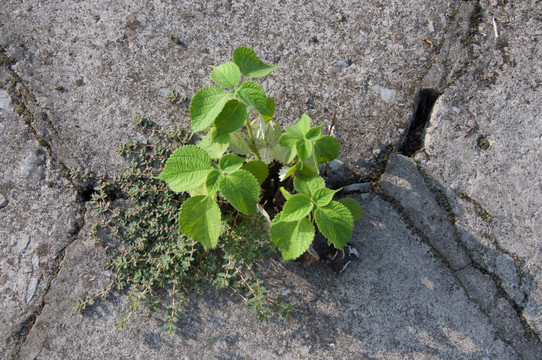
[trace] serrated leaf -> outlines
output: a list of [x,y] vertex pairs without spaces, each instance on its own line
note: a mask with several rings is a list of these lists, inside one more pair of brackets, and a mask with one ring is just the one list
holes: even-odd
[[279,67],[271,65],[265,63],[260,60],[252,49],[245,47],[239,47],[234,50],[233,55],[233,59],[235,63],[240,69],[243,74],[248,77],[263,77],[271,73],[275,69]]
[[294,179],[294,187],[299,193],[304,194],[312,198],[314,192],[318,189],[325,188],[325,182],[323,178],[317,175],[311,176],[296,176]]
[[249,172],[244,170],[238,170],[230,174],[220,181],[219,186],[220,191],[226,200],[230,202],[235,209],[247,215],[252,215],[256,213],[256,207],[260,194],[260,186],[257,179]]
[[189,190],[188,192],[192,198],[193,197],[200,195],[207,195],[209,194],[206,187],[205,182],[203,183],[197,187]]
[[316,169],[310,164],[306,162],[299,162],[300,165],[297,171],[297,172],[299,175],[308,176],[317,175],[318,173]]
[[[303,254],[311,246],[315,233],[315,229],[310,220],[306,217],[294,222],[283,222],[282,217],[279,213],[270,226],[270,237],[281,253],[283,258],[283,262],[289,260],[294,260]],[[279,221],[275,222],[278,216]]]
[[267,113],[262,113],[263,116],[266,122],[268,122],[273,118],[275,110],[275,103],[273,98],[269,97],[268,97],[266,101],[267,101]]
[[266,142],[272,147],[275,147],[278,143],[278,141],[282,133],[282,129],[281,128],[277,123],[273,121],[269,121],[266,128],[265,135]]
[[233,154],[225,154],[219,161],[219,165],[220,169],[224,172],[232,172],[239,169],[243,166],[245,159]]
[[267,98],[264,90],[262,86],[255,82],[250,81],[246,81],[241,85],[237,91],[238,97],[247,105],[253,107],[263,114],[268,114],[267,103]]
[[224,178],[224,175],[219,171],[215,169],[213,169],[208,173],[205,184],[208,196],[213,194],[219,190],[219,185],[220,181]]
[[300,165],[300,163],[296,163],[295,165],[291,167],[287,166],[283,166],[279,171],[279,178],[281,182],[282,182],[292,175],[299,169]]
[[230,144],[229,149],[233,152],[240,155],[246,155],[251,154],[252,150],[250,145],[248,136],[244,133],[240,131],[236,131],[229,134],[230,140]]
[[292,196],[287,200],[285,204],[282,212],[281,221],[290,222],[299,220],[305,217],[312,211],[313,207],[311,200],[311,198],[303,194],[297,194]]
[[178,149],[169,157],[159,178],[167,183],[172,190],[177,192],[186,191],[197,187],[203,183],[207,174],[211,169],[211,159],[205,150],[193,145],[187,145]]
[[204,130],[213,123],[215,119],[220,113],[224,107],[228,99],[228,93],[223,89],[213,86],[206,87],[198,91],[193,98],[190,107],[190,114],[192,130],[193,133]]
[[273,160],[274,159],[273,154],[273,150],[272,148],[268,146],[263,146],[265,147],[258,148],[258,152],[262,161],[269,165]]
[[209,155],[212,159],[216,159],[222,156],[228,148],[230,144],[230,138],[229,134],[220,134],[215,127],[200,140],[197,146],[205,150]]
[[288,148],[294,152],[296,152],[296,144],[299,139],[295,135],[287,133],[288,134],[283,134],[279,137],[279,141],[278,141],[280,145]]
[[333,190],[326,188],[321,188],[313,191],[312,196],[312,201],[318,206],[322,207],[327,205],[332,201],[333,197],[337,192],[341,190],[342,189]]
[[305,137],[305,133],[310,129],[311,121],[310,117],[308,115],[304,114],[303,114],[300,120],[293,125],[289,126],[285,126],[285,130],[299,139],[303,139]]
[[310,141],[306,140],[298,140],[296,143],[296,151],[299,158],[302,162],[304,161],[312,155],[312,144]]
[[269,174],[269,170],[267,165],[263,161],[257,160],[253,160],[248,162],[242,166],[242,169],[248,171],[253,175],[255,176],[258,181],[260,185],[265,181]]
[[245,122],[248,117],[248,110],[245,104],[242,103],[237,100],[233,99],[227,102],[222,110],[216,118],[214,123],[219,133],[230,133],[240,129]]
[[353,219],[354,222],[358,220],[362,217],[363,211],[361,207],[357,201],[351,198],[343,198],[338,201],[348,208],[352,215]]
[[279,144],[278,144],[273,147],[273,158],[277,161],[282,164],[286,164],[291,162],[294,158],[295,156],[295,152],[292,156],[292,153],[290,149]]
[[344,205],[337,201],[331,201],[327,206],[317,208],[314,212],[314,218],[321,233],[338,249],[342,250],[352,236],[353,224],[353,218],[348,208]]
[[182,232],[189,237],[191,237],[202,244],[207,251],[217,246],[222,227],[220,210],[217,203],[209,196],[196,196],[185,200],[182,205],[179,212],[179,227]]
[[241,79],[241,73],[239,67],[235,63],[231,62],[227,62],[219,66],[214,67],[210,75],[211,79],[217,84],[225,88],[234,89],[239,83]]
[[318,168],[321,165],[337,158],[340,149],[340,145],[338,141],[335,137],[328,135],[320,137],[316,142],[315,140],[313,148],[314,154],[314,159]]
[[314,127],[313,127],[308,130],[305,135],[305,137],[307,140],[314,141],[321,137],[322,133],[322,125]]

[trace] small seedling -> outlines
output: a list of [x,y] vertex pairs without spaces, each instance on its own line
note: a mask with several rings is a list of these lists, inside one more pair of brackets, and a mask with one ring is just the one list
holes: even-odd
[[363,214],[358,202],[351,199],[332,200],[337,191],[326,188],[324,180],[319,174],[319,170],[323,165],[337,157],[339,153],[339,143],[335,137],[321,134],[323,125],[312,126],[310,117],[305,114],[294,125],[286,126],[284,133],[274,120],[275,104],[259,83],[246,79],[265,77],[278,67],[261,62],[253,50],[240,46],[233,51],[233,62],[228,62],[213,68],[209,76],[218,86],[205,87],[196,93],[191,101],[190,112],[192,135],[202,131],[207,132],[196,145],[183,145],[169,157],[159,178],[167,183],[174,192],[188,192],[191,197],[185,200],[179,209],[179,228],[182,233],[202,244],[206,250],[214,249],[218,245],[222,232],[222,210],[219,204],[223,202],[229,203],[235,210],[246,215],[254,215],[259,212],[269,219],[268,211],[260,204],[262,197],[262,186],[270,175],[270,169],[277,163],[281,164],[278,181],[285,183],[289,178],[293,178],[293,189],[280,186],[280,191],[286,200],[281,211],[275,215],[269,226],[270,238],[282,255],[283,261],[296,259],[309,249],[315,236],[316,227],[338,249],[342,249],[351,238],[354,222]]

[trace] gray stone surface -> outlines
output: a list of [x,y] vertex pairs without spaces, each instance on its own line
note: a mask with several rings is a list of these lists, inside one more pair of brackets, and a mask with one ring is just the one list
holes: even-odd
[[255,316],[248,316],[248,309],[241,306],[239,301],[209,290],[201,299],[191,299],[188,310],[181,318],[177,335],[168,335],[161,331],[160,313],[154,314],[144,310],[134,316],[125,331],[119,331],[112,327],[118,315],[126,309],[127,299],[112,297],[98,303],[80,315],[73,311],[73,299],[83,296],[88,290],[98,290],[107,278],[98,265],[104,259],[87,235],[93,219],[87,214],[86,225],[77,241],[70,246],[59,274],[45,299],[45,307],[22,347],[19,358],[170,358],[205,359],[228,358],[289,359],[315,358],[434,359],[522,359],[521,355],[500,338],[498,330],[476,304],[471,302],[451,271],[436,257],[419,237],[408,231],[407,225],[391,205],[378,196],[367,194],[361,204],[365,210],[364,216],[357,224],[353,243],[359,251],[362,259],[354,264],[339,278],[334,277],[331,270],[320,264],[282,263],[271,259],[262,265],[270,287],[288,293],[296,314],[290,319],[273,318],[269,323],[260,323]]
[[[15,62],[14,69],[32,89],[40,105],[39,110],[48,113],[49,123],[37,118],[35,122],[43,136],[51,135],[51,145],[69,167],[80,166],[102,171],[118,172],[122,165],[116,154],[117,145],[137,136],[131,121],[140,112],[163,125],[184,121],[182,115],[170,107],[163,96],[170,88],[190,97],[203,86],[210,85],[209,67],[231,59],[232,50],[239,45],[252,46],[264,60],[281,66],[264,84],[276,101],[278,122],[291,125],[305,111],[318,123],[330,120],[335,109],[339,108],[335,129],[343,148],[341,159],[355,175],[365,177],[376,169],[376,158],[385,152],[386,146],[397,142],[408,123],[408,115],[413,106],[416,84],[435,53],[422,38],[439,42],[461,1],[421,1],[383,4],[379,1],[351,1],[347,2],[313,1],[301,3],[294,1],[216,1],[171,3],[154,1],[119,3],[115,1],[87,2],[44,2],[4,0],[0,14],[0,45]],[[181,44],[171,41],[176,36]]]
[[[524,317],[540,336],[542,332],[542,190],[542,136],[542,122],[539,117],[542,110],[542,66],[539,59],[542,49],[542,8],[539,1],[505,2],[483,1],[478,32],[470,39],[473,49],[469,56],[470,62],[463,76],[451,84],[437,101],[433,112],[425,141],[425,150],[417,156],[422,167],[434,177],[435,181],[450,189],[450,197],[461,233],[461,239],[478,263],[501,280],[503,288],[513,301],[522,311]],[[469,133],[475,123],[475,131]],[[425,85],[435,87],[436,83]]]
[[[479,1],[355,2],[310,1],[230,2],[45,2],[5,0],[0,11],[0,307],[5,323],[1,329],[0,358],[222,358],[539,359],[542,352],[542,169],[542,85],[542,7],[539,0],[513,1],[483,0]],[[364,216],[356,225],[353,240],[362,257],[337,279],[323,265],[282,264],[271,258],[261,265],[271,289],[290,296],[296,312],[292,320],[274,319],[263,325],[235,300],[209,289],[203,299],[192,298],[174,337],[161,332],[160,314],[137,313],[124,333],[113,328],[114,320],[126,309],[127,299],[117,293],[79,315],[72,311],[76,299],[105,285],[110,274],[101,268],[105,257],[92,244],[88,231],[95,220],[88,204],[79,203],[81,189],[70,186],[65,168],[78,167],[117,175],[127,166],[116,153],[117,146],[129,140],[143,140],[131,120],[139,113],[162,125],[187,123],[183,110],[171,106],[164,97],[173,89],[188,96],[209,83],[209,67],[228,60],[238,45],[252,46],[265,61],[282,66],[263,84],[277,102],[277,121],[291,125],[304,111],[317,122],[330,119],[339,107],[334,131],[342,145],[342,156],[329,167],[330,179],[339,186],[371,180],[358,192],[375,189],[375,193],[351,194],[364,206]],[[414,114],[416,94],[422,88],[439,93],[422,148],[412,159],[388,152],[397,149]]]
[[[80,206],[76,202],[76,192],[67,181],[60,176],[57,168],[47,159],[45,151],[25,129],[24,122],[16,113],[10,98],[4,95],[6,91],[0,92],[0,183],[0,191],[5,197],[0,208],[0,313],[2,313],[2,326],[0,326],[0,358],[7,358],[42,306],[42,299],[55,273],[56,261],[77,227]],[[10,76],[1,67],[0,72],[0,84],[5,85]]]

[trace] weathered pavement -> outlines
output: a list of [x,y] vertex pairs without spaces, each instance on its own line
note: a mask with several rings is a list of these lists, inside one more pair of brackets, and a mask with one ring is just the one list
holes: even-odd
[[[1,358],[226,358],[539,359],[542,353],[542,119],[542,4],[538,1],[487,1],[418,1],[415,5],[316,1],[301,5],[279,2],[263,5],[184,2],[175,6],[164,3],[67,3],[4,2],[0,14],[0,233],[0,310],[4,316],[0,347]],[[109,297],[81,315],[72,310],[77,298],[104,285],[110,275],[102,269],[103,257],[88,234],[95,219],[79,188],[68,181],[66,170],[73,166],[116,175],[125,167],[115,148],[129,140],[142,140],[131,121],[138,112],[165,126],[183,118],[163,97],[171,89],[189,95],[208,83],[208,66],[226,61],[238,45],[250,45],[266,61],[282,65],[266,82],[267,89],[276,98],[279,122],[289,124],[306,111],[315,121],[329,120],[336,106],[341,108],[336,133],[343,145],[342,165],[335,164],[335,182],[343,184],[362,180],[374,182],[371,192],[350,194],[364,206],[364,216],[356,225],[353,241],[362,257],[337,279],[322,265],[282,264],[273,259],[262,264],[271,287],[290,297],[296,313],[291,319],[273,319],[263,325],[234,299],[210,289],[203,299],[193,298],[174,336],[161,332],[160,315],[141,311],[122,333],[113,327],[116,317],[126,309],[126,298]],[[405,135],[409,124],[420,121],[420,144]],[[413,149],[412,157],[396,154]]]

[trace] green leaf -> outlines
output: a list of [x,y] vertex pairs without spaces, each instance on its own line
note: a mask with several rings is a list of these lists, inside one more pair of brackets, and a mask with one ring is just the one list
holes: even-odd
[[207,195],[211,195],[218,191],[219,189],[219,185],[220,181],[224,178],[224,175],[219,171],[215,169],[213,169],[208,173],[205,184],[207,191]]
[[308,176],[317,175],[318,173],[314,167],[310,164],[306,162],[299,162],[300,165],[297,171],[298,174],[304,176]]
[[[270,226],[270,237],[281,253],[283,258],[283,262],[289,260],[293,260],[299,257],[307,250],[308,250],[314,238],[315,233],[315,229],[310,220],[306,217],[294,222],[283,222],[279,213]],[[275,222],[278,216],[280,221]]]
[[201,185],[205,180],[207,174],[211,168],[211,159],[205,150],[193,145],[187,145],[178,149],[169,157],[159,178],[167,183],[172,190],[177,192],[186,191]]
[[233,152],[240,155],[249,155],[252,151],[249,141],[250,141],[247,135],[240,131],[236,131],[229,134],[230,140],[230,144],[229,149]]
[[233,99],[227,102],[222,110],[215,120],[215,125],[219,133],[230,133],[240,129],[248,117],[248,111],[247,106],[237,100]]
[[292,196],[287,200],[285,204],[282,212],[281,221],[290,222],[299,220],[307,216],[312,211],[313,207],[311,200],[311,198],[303,194],[297,194]]
[[296,143],[296,149],[298,157],[299,157],[300,161],[305,161],[306,159],[312,155],[312,142],[311,142],[307,140],[298,140]]
[[273,99],[274,98],[269,97],[266,99],[267,105],[267,113],[262,113],[263,116],[266,122],[268,122],[273,118],[275,110],[275,103]]
[[294,159],[295,155],[295,151],[292,155],[292,151],[289,148],[282,146],[278,144],[273,147],[272,153],[275,160],[282,164],[286,164],[291,162]]
[[326,188],[321,188],[313,191],[312,195],[312,199],[317,206],[322,207],[327,205],[332,201],[333,197],[337,192],[341,190],[342,189],[333,190]]
[[317,175],[311,176],[296,176],[294,179],[294,187],[299,193],[304,194],[312,198],[314,192],[318,189],[325,188],[325,182],[323,178]]
[[318,168],[321,165],[337,158],[340,149],[340,145],[338,141],[335,137],[329,135],[325,135],[320,138],[314,142],[313,152],[314,150],[314,159]]
[[201,131],[205,129],[212,124],[215,119],[220,113],[224,107],[228,99],[228,93],[224,90],[218,87],[210,86],[202,89],[195,94],[190,105],[190,114],[192,129],[193,133]]
[[342,250],[352,236],[353,224],[353,218],[348,208],[344,205],[337,201],[331,201],[327,206],[317,208],[314,212],[314,217],[320,231],[329,241],[333,243],[336,248]]
[[245,47],[239,47],[234,50],[233,55],[233,59],[235,63],[240,69],[243,74],[248,77],[264,77],[270,73],[279,66],[268,65],[260,60],[252,49]]
[[292,134],[286,133],[287,134],[282,134],[279,138],[279,139],[278,143],[282,146],[295,149],[296,143],[301,139]]
[[211,196],[196,196],[185,200],[182,205],[179,212],[179,227],[182,232],[189,237],[191,237],[202,244],[207,251],[217,246],[222,227],[221,220],[221,214],[218,205]]
[[220,191],[226,200],[227,200],[239,211],[247,215],[252,215],[256,213],[256,207],[260,194],[260,186],[257,179],[249,172],[244,170],[238,170],[230,174],[220,181],[219,186]]
[[285,199],[285,200],[289,200],[293,195],[287,191],[284,187],[280,187],[279,189],[281,193]]
[[260,185],[265,181],[269,174],[269,170],[267,165],[262,161],[258,160],[253,160],[248,162],[242,166],[242,169],[248,171],[253,175],[255,176],[258,181]]
[[310,130],[311,120],[309,116],[305,114],[303,114],[301,118],[298,122],[293,125],[289,126],[285,126],[285,130],[299,139],[304,139],[306,133]]
[[353,217],[353,221],[356,221],[360,219],[363,213],[363,211],[361,207],[357,201],[351,198],[343,198],[338,201],[347,207],[351,213]]
[[300,163],[296,163],[295,165],[291,167],[287,166],[284,166],[280,169],[279,174],[279,178],[281,182],[286,180],[286,179],[294,174],[300,167]]
[[313,127],[308,130],[305,134],[305,137],[307,140],[314,141],[321,137],[322,133],[322,125],[314,127]]
[[209,77],[217,84],[225,88],[234,89],[239,83],[241,79],[241,74],[240,70],[236,64],[232,62],[228,62],[214,68]]
[[222,134],[218,132],[216,128],[212,128],[210,132],[201,139],[197,146],[205,150],[209,155],[212,159],[216,159],[222,156],[228,148],[230,144],[230,138],[229,134]]
[[241,85],[237,91],[238,97],[247,105],[253,107],[263,114],[267,114],[269,110],[267,106],[267,98],[264,90],[262,86],[255,82],[250,81],[246,81]]
[[282,130],[280,126],[275,122],[270,120],[267,124],[265,132],[265,139],[267,143],[268,144],[272,147],[276,146],[278,143],[279,139],[282,134]]
[[233,154],[225,154],[219,161],[219,165],[220,169],[224,172],[232,172],[239,169],[243,166],[245,159]]

